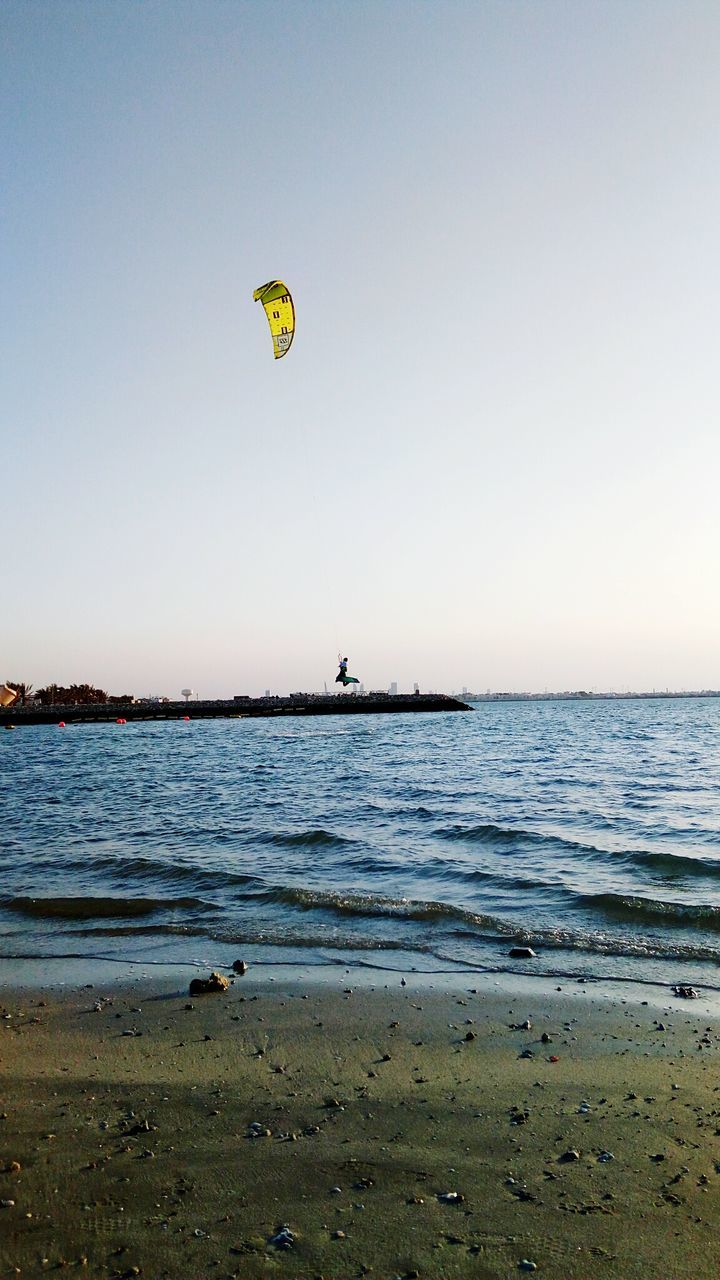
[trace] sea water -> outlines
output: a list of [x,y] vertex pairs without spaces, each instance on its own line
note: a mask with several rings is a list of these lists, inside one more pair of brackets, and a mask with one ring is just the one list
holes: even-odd
[[[470,713],[176,721],[66,727],[36,726],[0,734],[0,955],[8,957],[103,957],[122,962],[229,964],[238,957],[254,963],[361,964],[376,970],[478,971],[519,967],[538,974],[720,985],[720,699],[481,703]],[[514,944],[530,945],[537,957],[519,964],[507,955]]]

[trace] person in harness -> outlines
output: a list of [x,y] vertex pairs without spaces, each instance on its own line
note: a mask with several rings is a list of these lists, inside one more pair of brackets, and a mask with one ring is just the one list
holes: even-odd
[[348,658],[338,654],[339,666],[339,672],[335,679],[335,683],[341,683],[345,688],[348,684],[359,683],[357,678],[348,676],[347,672],[348,666]]

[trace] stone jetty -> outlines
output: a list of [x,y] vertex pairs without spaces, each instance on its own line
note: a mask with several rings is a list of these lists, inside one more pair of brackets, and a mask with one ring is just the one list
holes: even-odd
[[449,695],[437,694],[392,695],[383,693],[355,694],[311,694],[297,693],[284,697],[236,697],[232,699],[195,701],[140,701],[71,706],[36,707],[32,705],[0,709],[0,727],[63,723],[67,725],[84,723],[214,718],[407,713],[472,711],[469,705]]

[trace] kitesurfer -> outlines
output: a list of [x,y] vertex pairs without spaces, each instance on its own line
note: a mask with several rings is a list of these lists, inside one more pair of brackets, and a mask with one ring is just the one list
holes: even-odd
[[341,683],[345,687],[349,684],[354,683],[358,683],[358,679],[354,677],[349,677],[347,673],[348,665],[348,658],[338,654],[339,666],[339,672],[335,679],[335,683]]

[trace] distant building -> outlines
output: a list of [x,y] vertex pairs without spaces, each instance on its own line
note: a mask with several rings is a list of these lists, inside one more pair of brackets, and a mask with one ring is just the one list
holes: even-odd
[[393,681],[390,685],[389,690],[389,694],[392,696],[396,696],[398,692],[397,682]]

